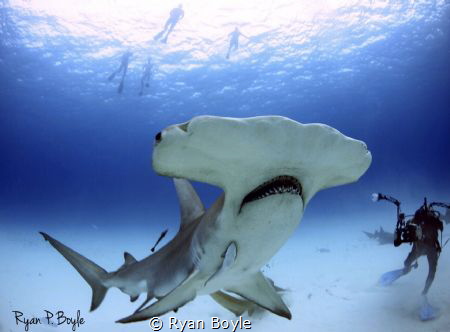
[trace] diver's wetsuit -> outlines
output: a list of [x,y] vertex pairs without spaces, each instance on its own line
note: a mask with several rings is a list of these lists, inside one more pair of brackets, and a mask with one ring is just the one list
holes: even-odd
[[438,259],[441,251],[441,247],[438,240],[438,231],[443,231],[443,222],[431,212],[427,212],[421,209],[416,212],[414,217],[410,223],[417,225],[419,230],[418,238],[414,243],[411,251],[404,262],[404,274],[409,273],[412,267],[412,263],[418,259],[421,255],[426,255],[428,260],[429,270],[424,289],[421,294],[426,295],[434,279],[437,266]]

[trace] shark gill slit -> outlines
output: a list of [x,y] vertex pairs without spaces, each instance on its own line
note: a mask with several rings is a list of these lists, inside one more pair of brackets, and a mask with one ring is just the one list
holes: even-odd
[[242,201],[240,206],[239,213],[240,213],[244,205],[246,204],[272,195],[288,193],[288,194],[297,195],[301,198],[302,196],[302,187],[300,182],[294,177],[287,175],[282,175],[273,178],[270,180],[263,183],[247,194]]

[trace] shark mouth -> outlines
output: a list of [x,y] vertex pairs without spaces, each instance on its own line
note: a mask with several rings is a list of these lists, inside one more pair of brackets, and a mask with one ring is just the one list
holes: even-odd
[[283,176],[278,176],[262,184],[252,191],[246,195],[242,201],[239,211],[240,212],[245,204],[273,195],[282,194],[289,193],[287,194],[297,195],[301,197],[302,193],[302,187],[299,181],[295,178],[291,176],[285,175],[281,175]]

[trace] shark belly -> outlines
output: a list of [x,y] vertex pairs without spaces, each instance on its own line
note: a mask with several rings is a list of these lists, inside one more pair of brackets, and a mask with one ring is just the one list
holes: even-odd
[[[233,222],[229,223],[223,234],[227,234],[227,238],[212,238],[202,244],[203,251],[207,253],[200,259],[210,262],[215,261],[215,270],[220,267],[223,255],[229,244],[235,242],[237,249],[236,261],[226,271],[208,281],[204,288],[199,290],[199,294],[209,294],[237,283],[248,275],[259,271],[275,254],[283,245],[294,231],[298,224],[303,213],[303,204],[301,197],[289,194],[279,194],[267,197],[262,200],[249,203],[238,215]],[[226,205],[222,211],[226,214]]]
[[[303,214],[303,202],[299,196],[288,194],[280,194],[267,197],[263,200],[251,203],[243,209],[239,217],[236,219],[234,235],[238,246],[238,253],[236,262],[237,267],[246,267],[249,269],[259,270],[262,266],[268,262],[290,237],[298,225]],[[253,241],[248,241],[250,235]]]

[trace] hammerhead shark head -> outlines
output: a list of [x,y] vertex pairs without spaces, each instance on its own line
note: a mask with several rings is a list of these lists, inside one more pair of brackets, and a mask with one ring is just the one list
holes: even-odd
[[[107,272],[96,264],[44,233],[43,237],[70,262],[93,289],[91,310],[95,310],[101,303],[109,287],[117,287],[135,301],[141,292],[148,294],[145,301],[133,314],[117,321],[121,323],[141,321],[176,310],[194,299],[197,295],[210,294],[218,302],[233,312],[239,311],[231,293],[285,318],[291,319],[291,314],[274,285],[259,271],[287,240],[299,223],[308,202],[318,190],[357,181],[370,165],[371,155],[363,142],[349,138],[331,127],[321,124],[302,124],[284,117],[268,116],[240,119],[209,116],[198,116],[188,122],[171,126],[156,135],[153,156],[153,168],[158,174],[173,178],[181,207],[181,223],[179,231],[173,239],[152,255],[139,262],[126,252],[124,265],[114,272]],[[221,188],[223,192],[207,211],[188,180],[204,182]],[[155,302],[145,307],[155,297]]]

